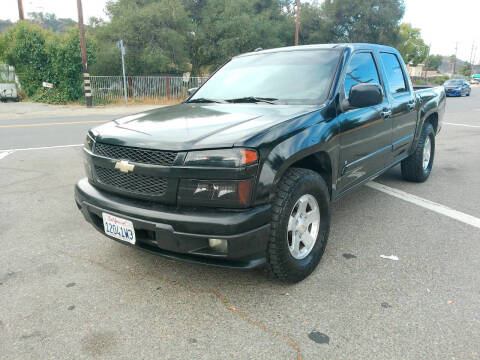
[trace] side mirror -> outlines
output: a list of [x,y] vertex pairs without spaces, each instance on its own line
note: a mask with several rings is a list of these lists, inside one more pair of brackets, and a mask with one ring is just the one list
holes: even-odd
[[198,89],[198,87],[194,87],[196,88],[191,88],[187,90],[188,95],[190,96],[194,94]]
[[362,108],[377,105],[383,102],[383,92],[381,86],[377,84],[362,83],[364,84],[357,84],[351,87],[349,95],[348,100],[350,106],[356,108]]

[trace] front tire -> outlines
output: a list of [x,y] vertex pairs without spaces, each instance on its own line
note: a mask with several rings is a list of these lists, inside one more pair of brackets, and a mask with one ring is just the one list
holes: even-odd
[[435,133],[431,123],[425,123],[423,127],[421,135],[414,153],[401,162],[401,170],[403,178],[406,180],[414,182],[423,182],[427,180],[431,172],[433,164],[435,151]]
[[273,275],[284,282],[295,283],[304,279],[314,271],[320,261],[325,249],[328,238],[330,226],[330,198],[328,188],[322,177],[317,173],[308,169],[292,168],[287,170],[278,185],[274,200],[270,236],[267,249],[267,267]]

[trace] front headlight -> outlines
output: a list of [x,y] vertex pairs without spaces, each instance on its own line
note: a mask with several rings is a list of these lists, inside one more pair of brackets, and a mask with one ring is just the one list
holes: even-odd
[[258,162],[258,155],[256,151],[251,149],[232,148],[232,149],[207,150],[205,151],[193,151],[188,153],[183,164],[189,166],[199,166],[218,167],[235,168],[254,164]]
[[234,208],[244,208],[249,206],[253,185],[253,179],[249,179],[237,181],[211,180],[201,180],[181,179],[178,192],[178,201],[179,205],[199,206]]
[[[84,167],[86,175],[89,180],[93,180],[93,172],[92,167],[89,161],[90,154],[89,156],[85,151],[84,153],[83,159],[84,163]],[[92,137],[88,134],[87,133],[86,138],[84,144],[84,148],[90,152],[90,153],[93,152],[94,141]]]
[[84,143],[84,147],[91,152],[93,151],[94,139],[88,134],[87,133],[86,138]]

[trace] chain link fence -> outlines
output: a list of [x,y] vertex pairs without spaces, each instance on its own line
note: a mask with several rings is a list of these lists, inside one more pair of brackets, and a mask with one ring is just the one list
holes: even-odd
[[[208,77],[193,77],[187,78],[179,76],[126,76],[127,93],[129,98],[141,100],[169,100],[184,99],[187,95],[188,89],[197,87],[204,83]],[[90,76],[93,100],[99,100],[116,101],[124,98],[124,87],[123,76]]]

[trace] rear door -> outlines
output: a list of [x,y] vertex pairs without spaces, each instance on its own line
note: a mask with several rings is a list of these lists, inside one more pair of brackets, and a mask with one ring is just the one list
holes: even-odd
[[[390,109],[388,99],[384,98],[383,103],[370,107],[348,110],[338,116],[340,127],[340,164],[336,190],[340,193],[365,179],[384,167],[391,153],[391,124],[388,117]],[[374,54],[369,51],[358,51],[353,54],[347,67],[343,85],[345,98],[348,98],[349,92],[353,85],[363,83],[377,84],[383,86]]]
[[391,162],[400,160],[407,155],[414,138],[417,123],[416,100],[411,84],[402,65],[403,61],[399,58],[397,54],[388,52],[380,52],[380,57],[383,64],[384,77],[386,84],[387,95],[391,104],[391,114],[390,116],[392,128],[392,145]]

